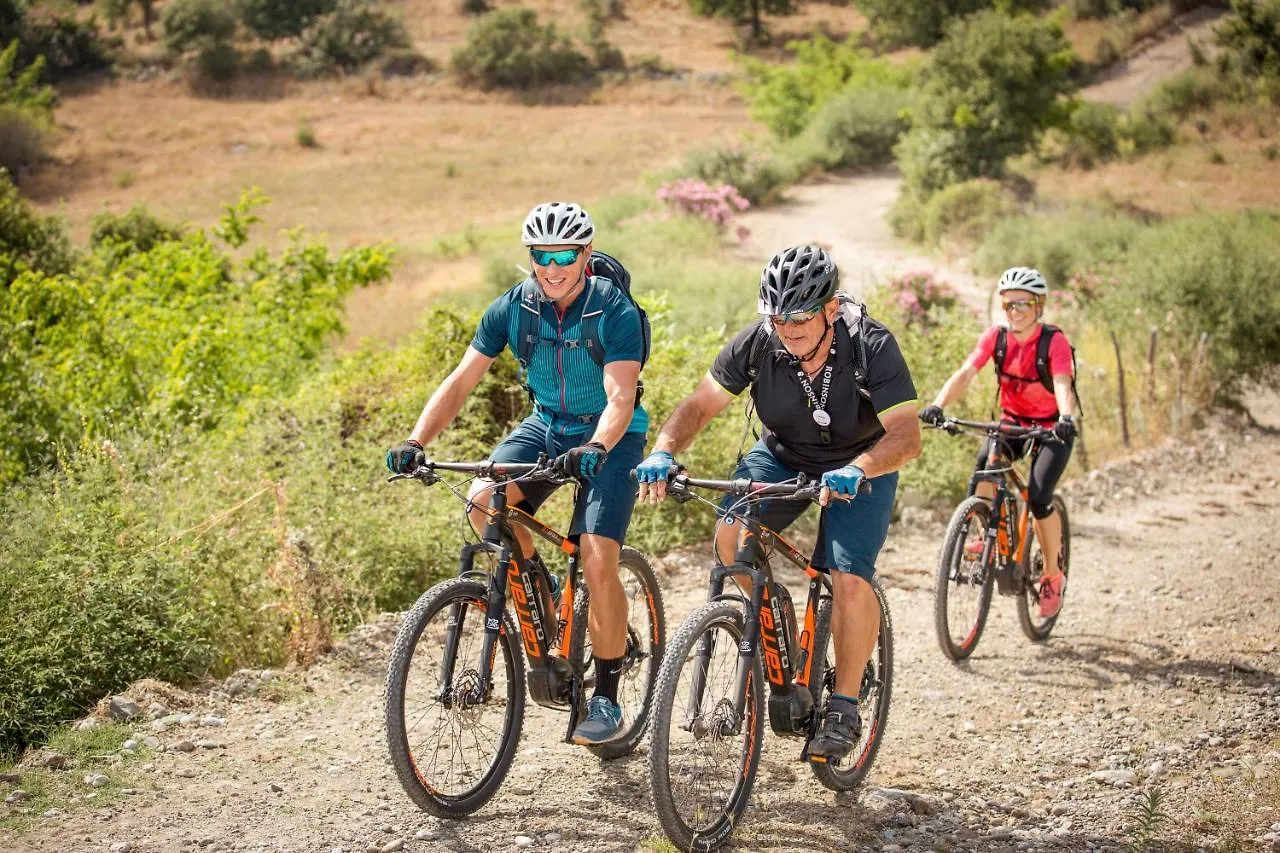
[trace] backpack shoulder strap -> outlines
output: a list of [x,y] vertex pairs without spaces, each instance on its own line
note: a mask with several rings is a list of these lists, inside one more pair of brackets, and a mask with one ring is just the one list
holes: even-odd
[[756,325],[756,332],[752,339],[749,353],[747,374],[750,381],[754,383],[757,378],[765,357],[770,348],[769,343],[770,332],[766,325],[766,321],[762,320]]
[[1044,387],[1052,393],[1054,389],[1049,357],[1050,347],[1054,335],[1060,331],[1057,327],[1048,324],[1044,324],[1037,344],[1036,363],[1037,376]]
[[870,400],[870,392],[868,386],[868,361],[863,326],[863,322],[867,315],[866,307],[843,291],[837,291],[837,297],[841,303],[837,321],[844,320],[850,339],[850,362],[853,368],[856,390],[861,397]]
[[604,360],[604,351],[599,332],[600,320],[604,312],[608,290],[614,286],[611,280],[593,275],[589,280],[587,297],[583,309],[582,320],[582,340],[594,362],[603,368]]
[[531,278],[527,278],[515,287],[519,289],[519,298],[513,303],[517,310],[515,338],[512,342],[512,347],[522,371],[528,369],[540,337],[541,316],[540,311],[540,293],[537,284]]
[[997,333],[993,350],[993,365],[997,375],[998,380],[1002,379],[1004,374],[1004,366],[1007,355],[1007,339],[1008,331],[1006,327],[1002,326],[997,326]]

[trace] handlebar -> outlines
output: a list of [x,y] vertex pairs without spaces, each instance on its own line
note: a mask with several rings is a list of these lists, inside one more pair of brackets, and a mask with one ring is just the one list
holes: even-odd
[[[715,480],[694,478],[685,473],[677,473],[668,480],[668,490],[674,493],[687,493],[690,487],[705,488],[730,494],[738,497],[791,499],[819,501],[824,488],[820,480],[807,478],[802,475],[799,483],[765,483],[743,478],[732,480]],[[872,488],[870,483],[863,479],[858,490],[858,494],[869,494]],[[830,498],[840,500],[852,500],[853,496],[831,492]]]
[[1055,441],[1059,440],[1053,430],[1042,426],[1024,426],[1003,422],[981,421],[971,421],[948,417],[939,425],[930,425],[934,428],[943,430],[954,436],[964,430],[979,432],[989,435],[998,435],[1010,438],[1026,438]]
[[439,480],[438,471],[458,472],[498,483],[505,483],[517,480],[524,482],[547,482],[562,484],[570,482],[573,478],[564,476],[555,470],[545,456],[533,463],[511,463],[488,460],[472,462],[454,462],[427,460],[411,473],[391,475],[389,481],[414,478],[429,486]]

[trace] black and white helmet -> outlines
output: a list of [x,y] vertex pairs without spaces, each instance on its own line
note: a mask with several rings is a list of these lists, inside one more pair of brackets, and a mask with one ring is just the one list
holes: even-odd
[[810,310],[824,304],[833,297],[838,287],[839,273],[835,264],[826,251],[819,247],[804,245],[786,249],[774,255],[762,272],[760,282],[758,312],[765,315],[771,315]]
[[1041,297],[1047,296],[1048,286],[1045,277],[1036,269],[1025,267],[1013,267],[1006,270],[999,279],[998,286],[998,292],[1003,293],[1009,290],[1020,290],[1029,292]]
[[540,204],[533,208],[527,216],[522,226],[522,241],[525,246],[566,244],[584,246],[593,242],[594,228],[590,215],[576,203],[554,201]]

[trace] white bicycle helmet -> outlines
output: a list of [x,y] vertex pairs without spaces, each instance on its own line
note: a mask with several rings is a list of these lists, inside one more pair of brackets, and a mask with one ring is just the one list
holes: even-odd
[[527,216],[522,227],[522,243],[527,246],[563,244],[585,246],[592,242],[594,235],[594,226],[588,213],[576,203],[554,201],[540,204],[533,208]]
[[1008,269],[1003,273],[998,282],[998,292],[1003,293],[1009,290],[1020,290],[1029,292],[1041,297],[1047,296],[1048,290],[1047,282],[1043,275],[1036,269],[1025,267],[1013,267]]

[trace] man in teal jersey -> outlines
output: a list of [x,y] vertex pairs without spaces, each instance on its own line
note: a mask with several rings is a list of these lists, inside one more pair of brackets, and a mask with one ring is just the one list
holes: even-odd
[[[577,203],[551,202],[535,206],[524,222],[521,240],[530,250],[534,289],[521,282],[490,304],[463,359],[429,399],[408,440],[388,453],[387,466],[397,473],[410,473],[426,460],[423,448],[438,436],[454,418],[495,359],[508,347],[518,354],[521,310],[539,314],[538,335],[525,375],[535,411],[501,442],[490,457],[500,462],[532,462],[546,452],[562,472],[585,480],[569,531],[580,539],[585,578],[591,592],[588,622],[597,677],[595,694],[588,702],[588,715],[572,735],[577,744],[599,744],[613,739],[624,727],[616,694],[626,645],[627,605],[618,570],[620,552],[636,497],[629,473],[642,459],[649,417],[635,397],[645,347],[640,312],[619,287],[599,287],[587,271],[595,232],[590,216]],[[510,485],[509,502],[533,513],[554,490],[546,483]],[[584,337],[583,316],[596,314],[601,358],[597,364]],[[531,533],[518,525],[515,531],[527,556],[535,553]],[[487,508],[491,493],[477,483],[472,496]],[[472,513],[472,523],[480,530],[485,516],[480,508]]]

